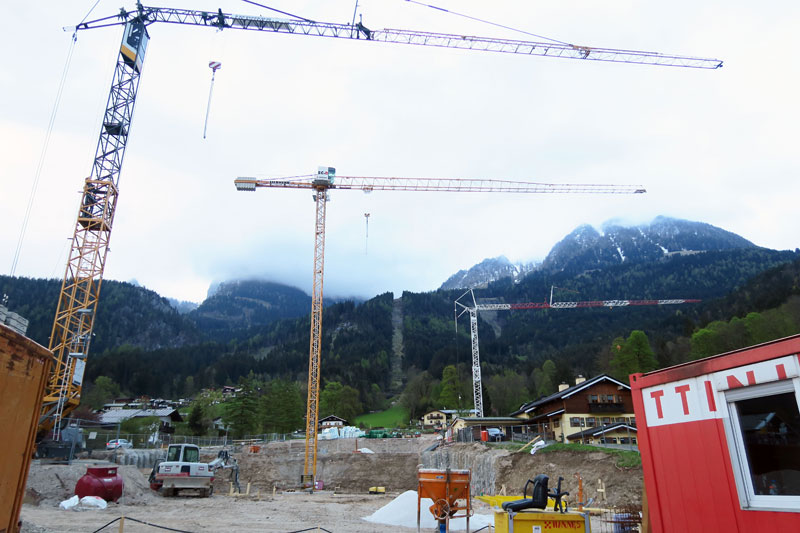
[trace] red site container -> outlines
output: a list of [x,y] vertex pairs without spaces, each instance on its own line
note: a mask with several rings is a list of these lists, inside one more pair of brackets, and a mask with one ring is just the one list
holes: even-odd
[[87,496],[96,496],[102,498],[107,501],[112,501],[116,502],[121,496],[123,492],[124,484],[122,477],[117,472],[117,467],[88,467],[85,475],[78,480],[75,489],[75,494],[80,498]]
[[630,375],[651,528],[652,532],[701,532],[800,531],[800,376],[800,334],[783,339],[644,374]]
[[480,438],[482,442],[488,442],[488,431],[486,430],[481,430],[480,433]]

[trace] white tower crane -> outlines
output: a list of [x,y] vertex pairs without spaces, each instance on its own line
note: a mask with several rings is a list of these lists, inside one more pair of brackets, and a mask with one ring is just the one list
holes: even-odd
[[[478,304],[475,298],[474,291],[471,288],[454,301],[456,326],[458,318],[468,312],[470,321],[472,364],[472,373],[474,408],[478,417],[484,417],[483,406],[482,387],[478,335],[477,315],[479,311],[496,311],[534,309],[567,309],[601,307],[609,308],[631,306],[670,305],[701,302],[696,299],[629,300],[576,301],[552,302],[552,289],[549,302],[536,302],[509,304]],[[468,303],[471,298],[471,305]],[[469,294],[469,299],[465,298]]]

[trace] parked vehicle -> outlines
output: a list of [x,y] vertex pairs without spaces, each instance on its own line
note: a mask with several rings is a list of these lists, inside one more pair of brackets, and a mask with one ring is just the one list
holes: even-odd
[[126,449],[133,448],[133,444],[129,441],[125,439],[113,439],[108,441],[106,447],[107,450],[113,450],[121,448]]
[[502,431],[498,428],[487,428],[488,435],[489,437],[489,441],[496,442],[502,441],[504,436]]

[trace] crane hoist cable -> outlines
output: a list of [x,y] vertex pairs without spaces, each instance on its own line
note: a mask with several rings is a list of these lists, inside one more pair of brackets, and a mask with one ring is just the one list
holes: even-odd
[[207,106],[203,135],[203,139],[207,138],[206,137],[207,131],[208,119],[210,111],[211,100],[213,91],[214,84],[216,71],[221,68],[221,62],[217,61],[210,61],[209,66],[212,70],[212,75]]
[[[58,86],[54,103],[48,123],[44,141],[32,184],[30,194],[13,258],[10,272],[10,276],[14,276],[18,263],[24,239],[42,172],[46,158],[52,133],[63,93],[70,67],[72,58],[77,40],[77,28],[73,33],[70,40],[70,44],[64,66]],[[83,18],[81,23],[85,22],[88,17],[99,3],[100,0],[96,0],[94,4]]]
[[76,31],[72,36],[65,63],[58,86],[54,103],[49,120],[44,141],[31,187],[30,193],[12,262],[10,274],[13,278],[17,267],[25,235],[30,218],[30,216],[46,158],[52,133],[66,82],[77,38]]

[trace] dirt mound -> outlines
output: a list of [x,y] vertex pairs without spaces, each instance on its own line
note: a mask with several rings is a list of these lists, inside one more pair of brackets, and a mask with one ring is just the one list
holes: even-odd
[[[583,481],[584,501],[595,497],[595,506],[608,506],[613,507],[641,503],[643,480],[641,468],[622,469],[615,464],[616,458],[603,452],[585,452],[560,451],[550,453],[524,454],[507,454],[496,461],[496,490],[500,491],[503,484],[509,494],[521,493],[525,483],[539,474],[549,475],[549,487],[551,491],[556,488],[559,476],[563,477],[562,489],[570,492],[569,501],[578,502],[579,483],[576,474],[580,475]],[[605,501],[601,499],[603,494],[597,490],[600,486],[598,480],[605,486]]]
[[[26,486],[25,503],[47,506],[55,506],[74,495],[74,490],[78,481],[86,472],[87,467],[98,466],[106,466],[93,463],[74,463],[70,465],[45,465],[34,463],[30,469]],[[148,504],[154,496],[144,474],[134,466],[117,466],[117,472],[123,479],[124,487],[122,496],[119,500],[119,504],[136,505]]]
[[[352,493],[366,493],[371,486],[385,486],[388,491],[402,491],[416,488],[416,469],[419,462],[419,453],[380,454],[343,453],[329,453],[317,458],[317,480],[321,480],[326,488]],[[298,488],[304,466],[303,455],[267,453],[263,451],[255,454],[242,454],[237,457],[239,468],[239,480],[243,491],[250,482],[252,491],[257,489],[269,493],[275,488],[279,491]],[[216,492],[229,490],[230,476],[224,470],[215,477],[214,485]]]
[[[584,501],[593,498],[601,505],[615,506],[641,503],[642,468],[624,469],[617,467],[615,457],[603,452],[590,452],[560,451],[531,455],[527,453],[511,453],[507,450],[488,447],[479,443],[455,444],[422,454],[421,461],[426,468],[470,469],[472,473],[472,494],[499,494],[505,489],[506,494],[521,494],[526,481],[541,473],[550,476],[550,490],[556,489],[559,476],[563,477],[562,489],[570,492],[570,501],[578,501],[578,474],[583,478]],[[605,490],[606,501],[601,501],[603,493],[598,492],[598,480],[602,480]]]

